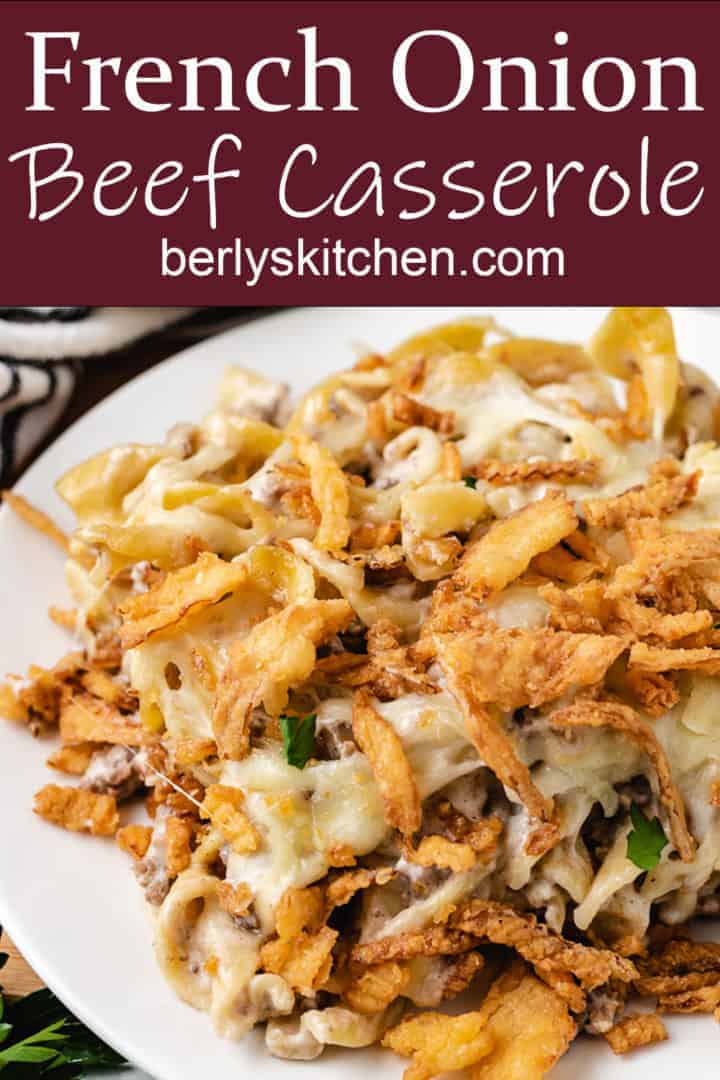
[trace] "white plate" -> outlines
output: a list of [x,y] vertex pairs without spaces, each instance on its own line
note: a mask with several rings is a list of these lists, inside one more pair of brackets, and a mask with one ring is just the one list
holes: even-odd
[[[286,1063],[267,1056],[258,1034],[238,1044],[217,1040],[207,1017],[180,1002],[157,970],[151,948],[151,928],[126,859],[111,842],[75,836],[41,822],[31,811],[32,793],[51,778],[44,764],[46,748],[10,723],[2,728],[2,856],[0,862],[0,919],[36,970],[76,1014],[125,1055],[159,1080],[196,1080],[200,1075],[225,1080],[255,1071],[266,1080],[301,1080],[310,1076],[364,1080],[370,1067],[379,1079],[400,1076],[400,1061],[384,1051],[329,1051],[314,1063]],[[69,528],[71,517],[53,490],[54,481],[67,467],[116,442],[156,440],[176,421],[197,419],[212,406],[218,379],[226,363],[237,362],[304,388],[326,373],[351,362],[360,343],[382,350],[418,329],[468,312],[449,308],[299,309],[261,319],[189,349],[121,388],[61,436],[24,476],[17,489]],[[31,662],[50,663],[68,649],[68,638],[45,617],[49,603],[66,604],[61,553],[3,509],[0,513],[0,669],[23,673]],[[711,1017],[670,1021],[671,1041],[626,1060],[614,1058],[602,1040],[580,1040],[552,1075],[560,1080],[583,1075],[584,1080],[640,1077],[653,1068],[656,1080],[675,1080],[681,1067],[707,1078],[720,1046],[720,1034]],[[602,319],[603,309],[508,309],[489,312],[516,332],[566,340],[585,340]],[[720,373],[720,319],[690,308],[675,312],[679,345],[684,358]]]

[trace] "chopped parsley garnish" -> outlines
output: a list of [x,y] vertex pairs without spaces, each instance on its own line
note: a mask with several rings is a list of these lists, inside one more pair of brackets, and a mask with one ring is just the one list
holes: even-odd
[[313,714],[303,717],[282,715],[279,719],[285,757],[288,763],[297,768],[302,769],[313,754],[314,749],[316,716]]
[[468,475],[468,476],[463,477],[464,484],[470,488],[475,489],[477,484],[477,478]]
[[627,839],[627,856],[636,866],[645,871],[653,870],[659,863],[661,854],[668,841],[658,817],[648,820],[639,807],[633,804],[630,811],[633,828],[629,833]]

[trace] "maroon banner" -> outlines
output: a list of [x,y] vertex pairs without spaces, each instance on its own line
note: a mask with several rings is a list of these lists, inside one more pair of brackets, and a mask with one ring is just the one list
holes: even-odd
[[119,3],[3,3],[0,51],[3,115],[0,160],[1,304],[245,304],[534,303],[718,304],[717,242],[720,158],[717,42],[720,38],[720,3]]

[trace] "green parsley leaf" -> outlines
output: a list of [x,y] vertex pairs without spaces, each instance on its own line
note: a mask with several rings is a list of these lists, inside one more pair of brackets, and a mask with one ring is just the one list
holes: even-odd
[[477,484],[477,480],[474,476],[467,476],[463,477],[464,484],[470,488],[475,489]]
[[281,715],[280,720],[280,726],[283,742],[285,757],[288,763],[297,768],[302,769],[312,755],[314,750],[316,716],[312,714],[304,717]]
[[56,1059],[61,1063],[62,1054],[58,1047],[51,1044],[64,1044],[68,1037],[59,1030],[64,1026],[64,1020],[59,1020],[53,1024],[0,1051],[0,1070],[10,1063],[31,1063],[36,1064],[47,1063]]
[[629,833],[627,839],[627,856],[636,866],[645,871],[653,870],[660,862],[660,856],[668,841],[658,817],[651,820],[645,817],[640,808],[633,804],[630,811],[633,828]]
[[[42,989],[18,999],[5,1000],[0,987],[0,1080],[18,1080],[22,1077],[46,1078],[54,1080],[83,1080],[88,1068],[123,1068],[127,1062],[73,1016],[49,989]],[[0,968],[4,954],[0,954]]]
[[11,1063],[45,1063],[57,1059],[60,1055],[58,1049],[29,1044],[24,1042],[12,1045],[0,1054],[0,1069]]

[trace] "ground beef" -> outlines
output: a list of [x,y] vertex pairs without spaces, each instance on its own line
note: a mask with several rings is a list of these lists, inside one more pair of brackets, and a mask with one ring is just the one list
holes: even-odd
[[120,744],[95,752],[83,777],[82,786],[94,792],[112,795],[119,800],[126,799],[137,791],[142,785],[141,767],[136,760],[136,753]]

